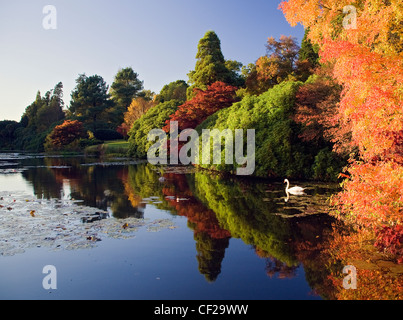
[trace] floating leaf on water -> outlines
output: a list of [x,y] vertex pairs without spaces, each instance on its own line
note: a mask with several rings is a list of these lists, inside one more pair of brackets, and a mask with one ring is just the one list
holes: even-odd
[[35,213],[36,211],[35,210],[31,210],[30,213],[31,217],[35,217]]
[[92,241],[97,242],[102,241],[102,240],[94,236],[91,236],[87,237],[88,242],[89,241]]
[[[7,256],[23,253],[26,249],[42,247],[52,250],[68,250],[89,249],[97,246],[102,239],[99,235],[116,239],[133,239],[140,227],[153,232],[165,229],[175,229],[173,222],[168,219],[151,220],[145,219],[129,218],[122,220],[109,217],[109,213],[100,212],[99,209],[80,205],[75,201],[64,199],[63,206],[59,206],[61,200],[54,199],[50,200],[32,198],[23,193],[15,192],[12,196],[5,192],[0,192],[0,196],[6,204],[15,201],[7,214],[0,214],[1,235],[0,246],[0,255]],[[82,223],[83,218],[95,218],[92,223]],[[8,209],[4,206],[3,212]],[[35,214],[40,211],[40,215]]]

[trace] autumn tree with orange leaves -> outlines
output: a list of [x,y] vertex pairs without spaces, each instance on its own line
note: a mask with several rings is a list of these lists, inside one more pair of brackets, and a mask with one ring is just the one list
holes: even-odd
[[[352,140],[359,150],[359,160],[352,161],[348,170],[348,178],[344,183],[344,191],[334,198],[334,203],[338,209],[338,216],[369,232],[373,232],[377,239],[377,247],[386,252],[393,247],[399,261],[403,263],[403,250],[402,246],[403,234],[402,226],[403,204],[403,164],[402,160],[403,114],[403,2],[399,0],[359,0],[353,3],[345,0],[290,0],[281,2],[280,7],[292,27],[299,23],[310,30],[309,36],[312,43],[319,45],[322,62],[329,61],[334,63],[334,77],[343,87],[340,104],[338,111],[341,119],[351,123]],[[391,246],[390,239],[395,239],[395,244]]]
[[256,63],[243,68],[243,72],[246,79],[246,88],[240,90],[250,94],[259,95],[265,92],[270,88],[288,79],[296,79],[297,64],[298,56],[300,49],[294,37],[282,35],[278,41],[273,37],[269,37],[266,44],[267,54],[257,59]]
[[82,122],[75,120],[67,120],[62,124],[55,127],[52,132],[48,135],[46,139],[45,148],[47,151],[68,150],[73,150],[78,149],[79,140],[88,136],[85,130]]
[[149,101],[141,97],[133,99],[130,105],[124,115],[124,122],[118,127],[117,131],[125,137],[127,137],[129,132],[133,125],[135,121],[141,118],[141,116],[145,114],[148,110],[157,104],[153,101]]

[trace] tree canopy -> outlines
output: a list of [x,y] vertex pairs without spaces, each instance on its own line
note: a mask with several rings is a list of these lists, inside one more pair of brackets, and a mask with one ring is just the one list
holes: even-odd
[[255,64],[251,64],[244,68],[243,72],[246,78],[246,88],[243,90],[248,94],[261,94],[276,85],[288,79],[296,79],[296,71],[297,67],[296,62],[300,48],[293,37],[282,36],[278,41],[272,37],[268,38],[266,45],[267,51],[266,55],[260,57]]
[[153,107],[139,119],[135,121],[129,133],[129,144],[130,142],[129,152],[130,156],[138,158],[146,158],[148,149],[153,145],[153,142],[148,141],[147,138],[149,132],[154,129],[161,129],[165,124],[172,114],[174,114],[181,102],[176,100],[172,100],[165,102],[161,103]]
[[38,90],[35,101],[26,108],[24,113],[21,118],[19,126],[15,127],[14,138],[15,136],[14,148],[32,151],[43,151],[46,136],[53,127],[65,118],[64,104],[63,99],[63,85],[60,81],[52,90],[47,91],[43,97]]
[[110,89],[110,95],[114,103],[114,108],[111,112],[115,113],[116,122],[119,126],[123,121],[123,116],[134,99],[139,96],[141,92],[144,88],[143,83],[144,82],[139,79],[139,75],[130,67],[119,69],[116,75]]
[[172,121],[177,121],[180,130],[194,128],[209,116],[221,109],[231,106],[236,100],[235,92],[237,88],[226,84],[222,82],[215,82],[204,90],[196,88],[195,91],[195,97],[179,106],[177,111],[171,115],[169,120],[166,121],[165,131],[169,133],[170,123]]
[[155,102],[160,103],[172,100],[176,100],[180,101],[185,102],[187,98],[187,90],[189,86],[184,80],[178,80],[173,82],[172,82],[164,86],[160,92],[156,97]]
[[[77,85],[71,94],[71,101],[69,111],[73,117],[83,122],[85,126],[93,131],[95,131],[103,125],[108,122],[108,115],[106,111],[111,105],[110,96],[108,92],[109,87],[101,76],[95,75],[88,77],[84,74],[80,74],[76,81]],[[100,121],[103,124],[100,126]]]
[[217,35],[214,31],[208,31],[199,42],[198,47],[198,51],[196,57],[197,60],[195,70],[188,73],[190,86],[187,91],[187,96],[189,100],[194,96],[193,89],[198,88],[204,90],[208,88],[206,87],[216,82],[223,82],[230,85],[239,85],[241,80],[238,72],[240,68],[240,64],[235,61],[226,61],[221,50],[221,42]]

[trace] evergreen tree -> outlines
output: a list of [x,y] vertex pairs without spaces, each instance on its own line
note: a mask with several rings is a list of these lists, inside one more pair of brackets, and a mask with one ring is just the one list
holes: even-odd
[[133,71],[134,70],[130,67],[119,70],[115,77],[113,84],[112,82],[110,93],[114,103],[114,108],[110,110],[114,117],[116,122],[116,126],[120,125],[124,120],[124,114],[132,102],[132,100],[141,95],[140,93],[143,88],[143,81],[138,80],[139,75]]
[[52,91],[48,91],[45,96],[42,100],[44,102],[40,108],[37,112],[36,123],[37,131],[40,132],[46,131],[52,124],[64,119],[65,115],[63,109],[64,104],[63,99],[63,85],[60,81]]
[[35,101],[30,105],[27,107],[21,119],[21,123],[25,128],[29,128],[35,131],[36,131],[37,125],[36,118],[37,120],[37,113],[40,108],[42,105],[42,99],[40,91],[38,90]]
[[[194,97],[193,89],[196,88],[206,90],[208,86],[218,81],[220,81],[230,85],[238,85],[240,81],[240,75],[236,72],[240,70],[239,63],[232,61],[226,63],[226,61],[221,50],[221,42],[217,35],[214,31],[208,31],[203,38],[199,41],[198,50],[196,57],[197,60],[195,70],[189,73],[189,83],[193,85],[187,89],[187,96],[188,100]],[[237,69],[233,67],[237,65]]]
[[64,103],[63,100],[63,84],[59,82],[54,89],[49,91],[42,97],[40,91],[38,91],[34,102],[26,108],[19,124],[20,126],[15,132],[14,148],[19,149],[33,151],[43,151],[43,146],[46,136],[53,128],[56,125],[66,117],[63,110]]
[[63,109],[64,104],[63,99],[63,85],[60,81],[54,89],[47,92],[43,98],[38,90],[35,101],[30,105],[26,109],[21,119],[21,123],[23,127],[28,128],[38,133],[42,132],[48,129],[50,125],[61,120],[65,117]]
[[319,46],[317,45],[313,45],[311,41],[310,41],[308,37],[309,33],[309,28],[305,30],[305,32],[304,37],[302,41],[301,46],[299,53],[299,60],[301,61],[308,60],[313,67],[317,67],[319,64],[319,53],[318,55],[319,50]]
[[318,53],[319,51],[319,47],[317,44],[313,45],[308,36],[309,34],[309,28],[305,30],[305,34],[301,44],[301,47],[298,54],[299,56],[297,63],[296,61],[297,69],[296,71],[298,79],[302,81],[306,81],[309,77],[309,76],[313,74],[315,69],[320,66],[319,62],[320,58]]
[[101,76],[96,75],[88,77],[84,74],[81,74],[76,81],[77,85],[71,95],[71,101],[69,111],[73,117],[81,121],[86,125],[87,129],[93,130],[95,132],[102,122],[103,126],[108,120],[108,116],[106,111],[111,105],[110,97],[108,93],[109,87]]

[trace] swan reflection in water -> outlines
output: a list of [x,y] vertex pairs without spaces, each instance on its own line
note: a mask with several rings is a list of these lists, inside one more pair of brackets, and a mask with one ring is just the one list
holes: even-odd
[[297,186],[290,188],[290,183],[288,179],[285,179],[284,183],[287,183],[286,191],[287,197],[285,200],[285,202],[288,202],[290,198],[290,194],[293,195],[305,195],[305,188],[304,188]]

